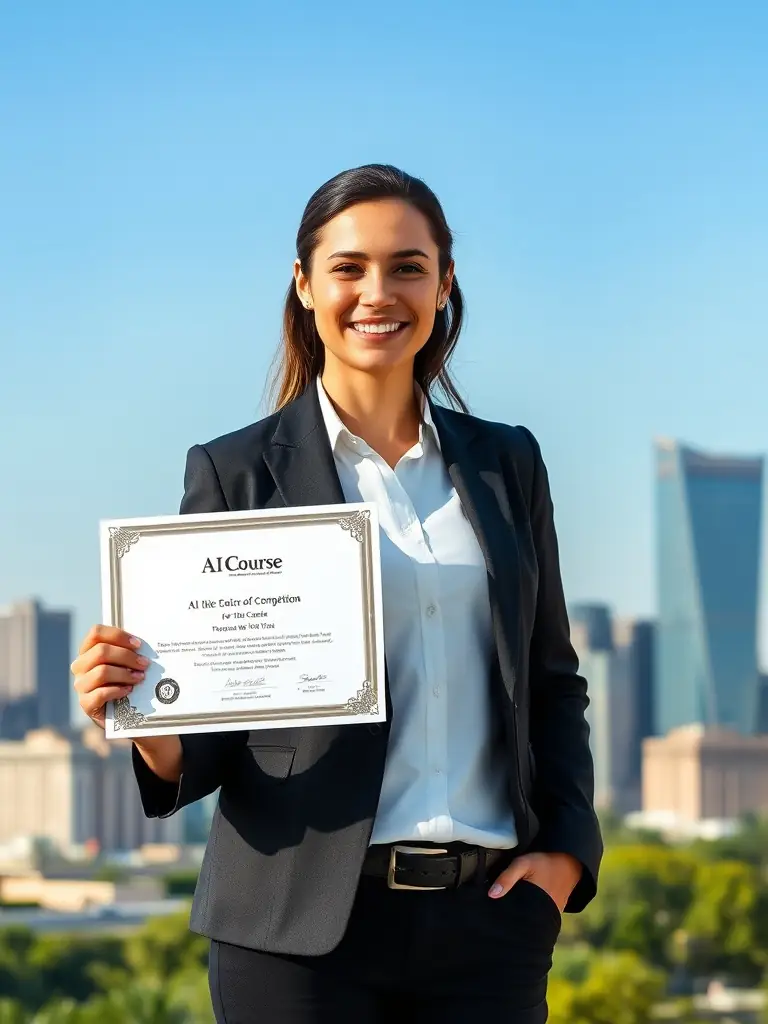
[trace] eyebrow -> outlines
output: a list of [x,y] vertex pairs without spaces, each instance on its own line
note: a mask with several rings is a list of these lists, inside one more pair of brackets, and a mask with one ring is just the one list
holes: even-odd
[[[391,258],[396,259],[416,257],[420,257],[429,260],[430,257],[423,251],[416,248],[397,251],[391,254]],[[330,259],[340,258],[355,259],[360,259],[365,260],[370,258],[368,253],[360,251],[337,251],[327,258]]]

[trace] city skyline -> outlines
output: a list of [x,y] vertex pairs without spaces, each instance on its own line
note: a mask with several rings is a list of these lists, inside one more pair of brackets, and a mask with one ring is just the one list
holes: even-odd
[[[657,574],[658,568],[658,538],[654,530],[653,540],[656,551],[652,589],[653,595],[650,605],[639,609],[623,607],[589,588],[583,588],[579,596],[575,597],[569,592],[566,579],[566,598],[570,606],[577,607],[581,606],[608,607],[616,617],[627,619],[657,619],[659,615]],[[759,523],[757,582],[758,591],[757,600],[758,623],[757,636],[757,662],[758,670],[768,669],[768,651],[761,643],[762,638],[768,640],[768,620],[761,635],[762,620],[768,619],[768,601],[764,601],[762,592],[768,585],[768,573],[763,571],[766,554],[763,536],[768,525],[768,510],[765,506],[766,496],[762,494],[758,509]],[[717,461],[737,459],[748,465],[763,464],[765,456],[757,454],[738,456],[721,451],[704,453],[698,444],[693,444],[666,437],[655,436],[652,441],[652,451],[656,456],[660,449],[677,449]],[[8,595],[5,601],[0,601],[0,618],[18,603],[36,603],[50,610],[53,603],[47,599],[46,594],[29,592]],[[79,610],[75,602],[65,603],[65,611],[72,614],[72,622],[77,623]],[[73,655],[79,636],[76,631],[72,637]],[[657,465],[649,487],[655,487],[658,469]],[[649,513],[649,518],[655,519],[659,513],[657,508]],[[98,617],[93,622],[102,620]]]

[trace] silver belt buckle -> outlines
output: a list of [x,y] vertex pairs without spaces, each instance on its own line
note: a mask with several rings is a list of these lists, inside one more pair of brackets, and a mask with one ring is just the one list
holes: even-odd
[[425,848],[403,845],[395,845],[391,848],[387,880],[388,888],[395,890],[426,891],[432,891],[445,890],[447,886],[413,886],[400,884],[395,881],[395,872],[398,853],[409,853],[427,855],[435,855],[446,854],[450,851],[446,849]]

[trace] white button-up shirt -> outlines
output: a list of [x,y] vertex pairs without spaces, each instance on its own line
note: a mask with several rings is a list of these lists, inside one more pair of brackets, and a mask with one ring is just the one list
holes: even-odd
[[392,468],[372,449],[344,426],[318,379],[320,404],[345,500],[375,502],[380,516],[385,656],[393,711],[382,790],[371,843],[423,840],[439,843],[458,841],[494,848],[512,848],[516,843],[514,819],[507,794],[508,770],[502,762],[503,752],[493,738],[490,669],[493,642],[486,567],[474,531],[465,516],[441,455],[438,436],[425,401],[419,440]]

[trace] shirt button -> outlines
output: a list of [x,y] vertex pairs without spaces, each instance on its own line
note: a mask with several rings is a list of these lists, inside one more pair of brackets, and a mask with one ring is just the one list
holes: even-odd
[[440,696],[440,690],[438,687],[434,687],[436,688],[433,688],[433,694],[436,698]]
[[435,604],[429,604],[426,608],[426,613],[428,617],[433,617],[437,610]]

